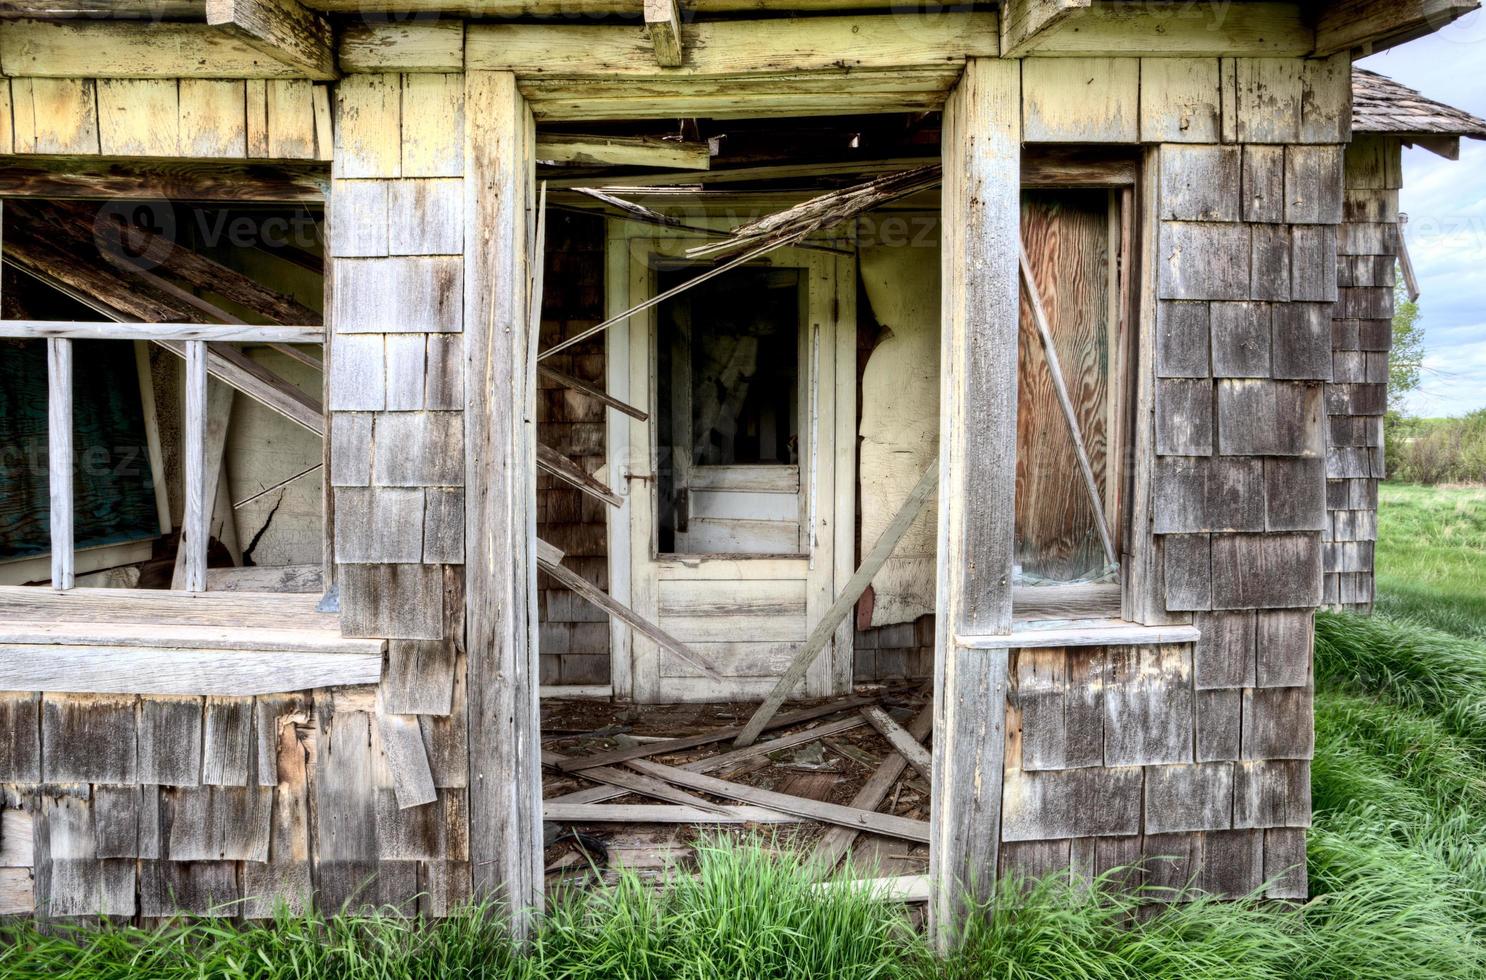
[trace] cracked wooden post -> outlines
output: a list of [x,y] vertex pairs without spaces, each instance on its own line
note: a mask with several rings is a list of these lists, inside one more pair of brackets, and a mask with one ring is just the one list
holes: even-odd
[[1011,627],[1016,421],[1020,132],[1020,62],[972,58],[945,106],[944,147],[940,459],[935,664],[934,766],[930,868],[935,890],[930,905],[931,933],[940,952],[954,947],[968,901],[989,897],[997,875],[1007,679],[1007,653],[965,649],[958,644],[960,634],[1005,634]]
[[535,445],[527,418],[527,401],[536,366],[528,356],[530,262],[541,259],[529,254],[532,222],[534,122],[512,73],[473,71],[465,75],[465,263],[466,586],[465,603],[468,648],[470,853],[475,894],[504,902],[514,934],[524,937],[542,895],[540,757],[535,592]]

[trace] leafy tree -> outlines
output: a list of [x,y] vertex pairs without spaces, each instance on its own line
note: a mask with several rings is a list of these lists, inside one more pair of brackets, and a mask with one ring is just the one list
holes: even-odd
[[1421,379],[1421,368],[1424,355],[1424,331],[1420,323],[1421,315],[1417,304],[1409,299],[1400,274],[1395,289],[1395,310],[1392,326],[1392,344],[1389,355],[1388,406],[1391,413],[1402,414],[1404,400],[1407,394],[1418,389]]

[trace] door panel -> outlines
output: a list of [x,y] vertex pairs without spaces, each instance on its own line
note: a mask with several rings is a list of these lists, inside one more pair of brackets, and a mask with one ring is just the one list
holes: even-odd
[[[838,317],[851,314],[855,271],[851,257],[786,248],[742,268],[747,288],[726,288],[727,272],[710,282],[725,284],[709,297],[702,285],[688,291],[696,300],[681,314],[664,305],[631,319],[624,345],[630,371],[624,383],[632,403],[642,396],[652,419],[628,425],[627,502],[630,601],[636,609],[705,657],[723,678],[715,681],[633,632],[627,638],[630,662],[614,676],[630,681],[627,694],[641,701],[755,699],[767,693],[835,595],[839,572],[837,523],[854,526],[853,455],[836,449],[837,431],[855,431],[855,322],[838,326]],[[622,240],[627,291],[610,298],[620,312],[679,280],[676,266],[699,240],[642,230]],[[842,630],[802,684],[802,693],[816,696],[849,690],[851,650]],[[847,397],[835,389],[838,375],[851,388]],[[750,306],[749,292],[767,293],[766,300]],[[837,412],[850,411],[847,427],[837,427]]]

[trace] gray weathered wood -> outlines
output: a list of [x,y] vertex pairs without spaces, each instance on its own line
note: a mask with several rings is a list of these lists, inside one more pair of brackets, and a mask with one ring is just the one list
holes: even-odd
[[622,505],[622,498],[611,489],[582,470],[578,465],[547,445],[539,443],[536,448],[536,460],[538,467],[592,497],[616,508]]
[[[563,771],[573,771],[600,765],[613,765],[658,754],[668,754],[733,738],[740,729],[734,726],[696,735],[648,743],[587,756],[569,758],[558,764]],[[766,730],[794,725],[839,712],[851,710],[873,702],[870,698],[852,697],[829,702],[813,707],[777,715],[766,725]]]
[[1087,836],[1132,835],[1140,832],[1143,772],[1139,767],[1092,767],[1057,771],[1032,772],[1019,770],[1007,770],[1001,826],[1004,841],[1043,840]]
[[203,726],[201,782],[206,785],[243,786],[249,783],[254,745],[252,735],[253,703],[250,698],[208,697],[206,702]]
[[771,791],[645,760],[633,760],[626,764],[645,774],[686,787],[810,819],[924,843],[929,842],[929,824],[922,821],[871,812]]
[[137,779],[142,784],[182,786],[195,786],[200,783],[202,756],[202,727],[203,703],[200,697],[146,697],[139,700],[137,727],[138,762]]
[[465,174],[463,295],[465,348],[466,586],[470,848],[475,894],[506,902],[503,915],[519,938],[529,926],[528,910],[540,906],[542,890],[538,675],[531,545],[535,535],[535,451],[523,428],[527,396],[536,380],[525,376],[530,262],[539,260],[528,254],[535,135],[531,114],[510,73],[477,71],[465,73]]
[[686,806],[646,804],[598,804],[543,801],[543,819],[550,822],[575,824],[596,823],[643,824],[647,823],[708,824],[754,823],[763,824],[800,823],[804,818],[762,807],[750,806],[736,806],[715,810]]
[[586,579],[562,565],[539,556],[537,560],[541,570],[584,599],[614,617],[626,623],[681,659],[715,680],[722,680],[722,675],[706,659],[657,625],[611,597]]
[[[588,767],[581,771],[583,778],[616,787],[623,793],[634,793],[682,806],[727,815],[729,808],[703,799],[653,777],[613,767]],[[556,765],[568,757],[549,750],[543,750],[543,761],[545,765]]]
[[379,711],[377,715],[378,726],[387,766],[390,771],[398,807],[406,809],[434,802],[437,796],[418,720],[415,716],[394,714],[387,711]]
[[[42,779],[48,783],[100,783],[131,784],[137,782],[137,756],[135,734],[136,698],[132,695],[48,695],[42,699],[41,734],[42,758]],[[15,689],[20,685],[5,683],[4,688]]]
[[1105,710],[1105,766],[1161,765],[1193,762],[1193,699],[1191,653],[1185,646],[1137,646],[1110,651],[1103,701]]
[[870,705],[862,708],[862,714],[868,721],[915,770],[926,780],[932,779],[932,756],[909,731],[900,725],[878,705]]
[[1208,764],[1151,766],[1146,769],[1145,790],[1145,832],[1149,834],[1194,831],[1228,830],[1234,825],[1234,766],[1230,762]]
[[187,341],[185,347],[186,363],[183,460],[185,501],[180,544],[185,553],[183,588],[190,592],[205,591],[209,519],[206,497],[207,403],[206,347],[204,341]]
[[389,640],[387,669],[382,681],[382,697],[385,710],[397,714],[414,714],[447,715],[451,712],[457,649],[453,640]]
[[1000,839],[1005,704],[1009,669],[1004,655],[966,653],[954,639],[956,634],[1005,635],[1011,627],[1017,379],[1018,286],[1017,251],[1020,229],[1020,81],[1016,63],[972,58],[945,106],[941,331],[940,489],[938,523],[935,676],[936,704],[930,874],[939,887],[929,909],[935,947],[948,950],[970,902],[989,897],[995,880]]
[[1210,333],[1209,304],[1200,302],[1161,301],[1157,307],[1156,348],[1156,374],[1160,377],[1183,377],[1204,378],[1210,376]]
[[1313,689],[1309,686],[1244,690],[1243,696],[1241,758],[1248,760],[1309,759],[1314,753]]
[[1311,822],[1311,783],[1309,762],[1302,760],[1265,760],[1234,763],[1232,826],[1237,829],[1281,827],[1309,827]]
[[218,342],[298,344],[318,344],[323,342],[324,332],[322,327],[205,323],[124,323],[103,321],[0,320],[0,337],[28,339],[185,341],[204,340]]
[[1213,384],[1205,379],[1163,379],[1157,379],[1155,394],[1155,449],[1159,455],[1210,455],[1213,447]]
[[47,342],[48,386],[48,480],[50,507],[51,574],[52,588],[60,590],[71,589],[74,583],[73,415],[72,382],[72,347],[69,339],[49,338]]
[[[849,804],[853,809],[874,811],[881,805],[908,765],[906,758],[900,754],[895,754],[880,765],[858,791]],[[824,873],[832,871],[849,852],[859,833],[856,829],[836,826],[828,828],[817,843],[812,855]],[[917,744],[928,736],[934,717],[934,707],[932,700],[910,720],[907,731]]]
[[1193,648],[1193,677],[1196,690],[1249,687],[1254,686],[1256,629],[1255,612],[1248,610],[1232,612],[1201,613],[1194,619],[1201,635]]
[[[1272,306],[1268,302],[1217,302],[1211,305],[1211,320],[1213,373],[1215,377],[1246,377],[1269,378],[1271,370],[1271,338]],[[1285,252],[1288,270],[1288,247]]]
[[833,636],[836,628],[854,606],[913,523],[938,486],[940,474],[936,460],[931,462],[892,520],[884,529],[858,568],[817,623],[765,700],[749,719],[733,744],[740,747],[751,744],[808,671],[811,665]]
[[1015,629],[1005,634],[989,635],[960,634],[954,638],[964,650],[995,651],[1012,649],[1057,648],[1091,646],[1123,646],[1133,644],[1163,644],[1191,642],[1197,638],[1197,630],[1189,625],[1148,626],[1117,620],[1095,620],[1066,627],[1056,626]]
[[381,672],[381,654],[278,652],[219,649],[180,649],[156,650],[107,646],[72,646],[5,643],[0,661],[0,689],[87,693],[121,693],[244,696],[353,684],[377,683]]
[[648,421],[648,413],[608,394],[604,389],[546,365],[539,365],[538,374],[615,409],[642,422]]
[[1303,608],[1320,606],[1322,597],[1322,560],[1319,533],[1297,533],[1253,535],[1214,535],[1212,541],[1210,570],[1213,609],[1276,608]]

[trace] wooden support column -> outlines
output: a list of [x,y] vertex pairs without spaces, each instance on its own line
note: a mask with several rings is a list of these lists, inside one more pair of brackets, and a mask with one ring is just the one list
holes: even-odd
[[74,582],[73,406],[72,371],[72,340],[51,337],[47,342],[48,368],[48,450],[52,587],[59,590],[72,589]]
[[1007,653],[970,650],[957,640],[962,635],[1008,633],[1011,627],[1017,370],[1020,117],[1020,75],[1018,62],[972,58],[946,104],[943,134],[941,407],[932,825],[930,864],[936,891],[930,906],[931,930],[941,951],[954,947],[967,898],[989,896],[997,876],[1007,677]]
[[207,506],[206,478],[207,452],[207,391],[206,342],[198,340],[185,341],[185,403],[183,425],[184,512],[181,537],[177,547],[185,553],[183,588],[187,591],[198,592],[206,590],[207,550],[210,516]]
[[542,887],[538,655],[535,637],[535,436],[526,403],[535,381],[535,358],[528,355],[528,296],[535,136],[532,115],[509,72],[470,71],[465,77],[465,234],[464,283],[466,475],[466,600],[468,675],[470,857],[476,894],[506,902],[514,932],[522,936],[530,924],[529,911],[540,904]]

